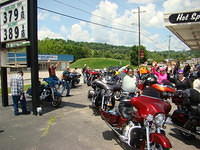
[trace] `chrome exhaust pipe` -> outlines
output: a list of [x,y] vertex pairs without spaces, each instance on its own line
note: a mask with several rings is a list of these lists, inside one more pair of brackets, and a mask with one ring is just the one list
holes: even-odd
[[170,124],[179,130],[185,133],[192,135],[197,139],[200,140],[200,135],[196,134],[197,133],[191,132],[191,131],[179,126],[175,124]]
[[122,135],[113,127],[105,120],[104,120],[109,127],[117,134],[120,139],[121,140],[126,143],[128,144],[128,138]]

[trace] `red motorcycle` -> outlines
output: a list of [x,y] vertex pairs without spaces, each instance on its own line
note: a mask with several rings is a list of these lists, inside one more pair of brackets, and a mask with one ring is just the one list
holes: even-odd
[[[148,75],[146,75],[144,79],[139,81],[137,85],[138,89],[140,90],[143,95],[146,95],[154,97],[160,98],[165,101],[169,101],[167,100],[175,95],[174,94],[176,91],[175,87],[173,86],[168,82],[165,82],[168,84],[159,84],[158,85],[157,80],[154,75],[150,74]],[[139,93],[138,95],[140,95]]]
[[86,81],[88,86],[91,86],[92,82],[96,79],[97,79],[101,76],[101,72],[98,71],[88,70],[86,72],[87,81]]
[[168,149],[172,147],[170,142],[168,138],[167,138],[163,129],[166,120],[166,116],[169,112],[171,108],[170,104],[165,102],[160,99],[142,95],[143,96],[135,97],[130,99],[127,97],[121,100],[118,106],[118,110],[112,111],[105,111],[101,110],[101,117],[108,125],[118,136],[121,141],[126,143],[133,148],[142,150],[146,149],[149,150],[164,150]]

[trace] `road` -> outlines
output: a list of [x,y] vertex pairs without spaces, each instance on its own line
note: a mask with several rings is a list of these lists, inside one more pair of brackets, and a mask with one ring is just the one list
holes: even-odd
[[[122,150],[129,149],[125,144],[121,144],[113,133],[107,126],[104,121],[101,120],[100,116],[95,116],[92,111],[88,106],[90,103],[87,98],[87,92],[89,88],[85,85],[82,84],[81,86],[76,88],[71,91],[72,96],[68,97],[63,97],[63,104],[59,109],[55,109],[49,106],[43,107],[44,114],[41,116],[27,115],[13,116],[11,106],[4,108],[0,107],[0,149],[3,150],[71,150]],[[173,147],[172,150],[196,150],[200,149],[200,142],[196,140],[189,141],[184,139],[178,132],[179,131],[171,126],[167,126],[166,130]],[[31,108],[31,105],[28,106]]]

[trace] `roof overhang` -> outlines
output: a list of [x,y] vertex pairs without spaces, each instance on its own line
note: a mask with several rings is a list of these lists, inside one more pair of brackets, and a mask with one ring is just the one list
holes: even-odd
[[198,11],[183,12],[175,13],[170,13],[164,14],[164,18],[165,26],[182,41],[192,50],[200,50],[200,10],[196,10]]

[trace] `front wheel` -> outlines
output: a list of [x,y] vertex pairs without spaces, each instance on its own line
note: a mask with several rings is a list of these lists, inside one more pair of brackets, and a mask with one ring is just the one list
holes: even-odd
[[[151,143],[150,145],[150,149],[153,150],[170,150],[170,148],[164,148],[161,144],[155,143]],[[146,150],[147,148],[147,146],[145,141],[144,140],[141,144],[139,149],[142,150]]]
[[54,96],[56,97],[54,99],[51,103],[52,106],[57,108],[58,107],[60,106],[62,101],[62,97],[58,96]]
[[151,150],[169,150],[169,148],[165,148],[161,145],[156,143],[152,143],[151,146]]

